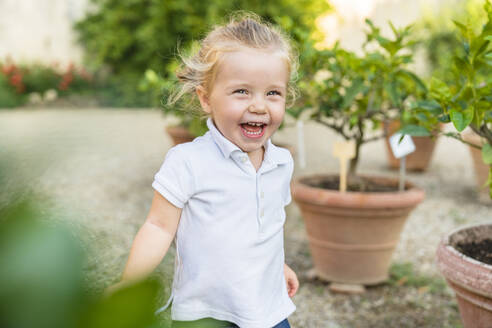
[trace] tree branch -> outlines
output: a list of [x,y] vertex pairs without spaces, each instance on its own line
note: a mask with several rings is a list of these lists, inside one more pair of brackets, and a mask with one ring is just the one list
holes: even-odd
[[481,133],[482,131],[482,136],[483,136],[487,139],[488,143],[492,145],[492,132],[488,127],[486,123],[484,123],[480,128]]
[[478,135],[481,135],[480,130],[478,127],[473,124],[471,124],[469,125],[472,130]]
[[346,140],[350,140],[351,138],[346,135],[344,129],[343,131],[343,126],[344,125],[340,126],[330,123],[324,121],[319,118],[316,118],[315,121],[333,130],[334,130],[344,137]]
[[386,137],[386,134],[384,133],[382,134],[377,136],[371,137],[367,139],[363,140],[362,144],[363,143],[366,143],[379,140]]
[[447,133],[443,133],[443,135],[453,138],[460,141],[461,142],[466,144],[477,149],[480,149],[481,151],[481,146],[475,144],[467,141],[462,138],[461,135],[462,134]]

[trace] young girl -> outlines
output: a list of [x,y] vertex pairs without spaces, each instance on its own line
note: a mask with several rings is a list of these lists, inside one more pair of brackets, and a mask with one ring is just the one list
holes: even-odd
[[208,116],[207,123],[209,131],[192,142],[178,145],[170,149],[152,185],[155,190],[151,208],[146,221],[135,237],[123,275],[122,282],[135,280],[150,274],[163,258],[176,235],[176,258],[172,294],[165,308],[173,301],[171,313],[174,327],[201,327],[281,328],[290,327],[287,317],[297,309],[290,298],[296,293],[299,284],[296,275],[284,262],[283,229],[285,218],[284,208],[291,200],[289,187],[293,169],[293,158],[287,150],[273,145],[270,139],[283,120],[286,102],[292,95],[291,77],[296,73],[296,58],[286,37],[274,27],[262,22],[255,15],[244,15],[223,26],[217,27],[203,39],[198,53],[190,58],[183,58],[184,64],[178,75],[182,85],[170,100],[171,105],[188,92],[197,96],[202,109]]

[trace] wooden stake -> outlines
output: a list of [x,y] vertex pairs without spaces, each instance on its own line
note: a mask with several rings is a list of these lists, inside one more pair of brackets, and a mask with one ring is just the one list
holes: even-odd
[[340,168],[340,177],[339,188],[340,192],[346,192],[347,184],[347,161],[355,157],[355,141],[350,141],[346,142],[335,142],[333,149],[333,156],[339,158]]

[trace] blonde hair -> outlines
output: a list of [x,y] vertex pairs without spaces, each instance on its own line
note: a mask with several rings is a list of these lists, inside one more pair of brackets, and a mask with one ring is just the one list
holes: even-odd
[[183,62],[177,71],[176,75],[180,83],[179,87],[172,92],[167,101],[167,105],[173,105],[185,95],[190,95],[193,101],[197,86],[203,86],[207,92],[211,91],[223,53],[239,50],[244,47],[254,49],[278,51],[286,61],[289,74],[289,80],[287,86],[287,107],[292,106],[298,93],[295,83],[297,79],[298,57],[297,53],[290,43],[290,39],[278,28],[261,20],[256,14],[245,12],[237,12],[232,15],[228,24],[223,26],[215,26],[201,42],[198,51],[190,56],[179,55]]

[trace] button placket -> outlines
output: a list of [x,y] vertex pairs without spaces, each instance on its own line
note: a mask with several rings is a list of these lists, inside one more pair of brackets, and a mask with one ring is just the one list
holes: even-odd
[[236,151],[232,156],[231,154],[231,158],[238,167],[244,172],[249,175],[253,175],[256,172],[254,168],[248,161],[249,161],[249,157],[245,154],[238,151]]
[[263,205],[263,201],[261,195],[261,185],[260,180],[261,174],[259,171],[256,176],[256,180],[257,198],[257,206],[258,220],[260,233],[263,227],[264,210]]

